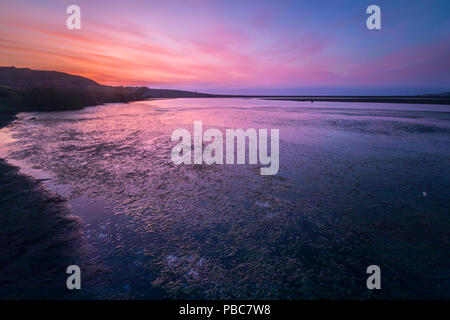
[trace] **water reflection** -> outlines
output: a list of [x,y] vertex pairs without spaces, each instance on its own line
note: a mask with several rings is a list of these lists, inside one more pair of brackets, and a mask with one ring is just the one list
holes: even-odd
[[[449,106],[436,106],[341,103],[311,103],[244,99],[171,99],[91,107],[80,111],[22,114],[12,127],[0,130],[0,134],[13,140],[2,140],[2,152],[9,162],[19,164],[24,171],[35,176],[50,178],[44,184],[70,200],[72,213],[83,219],[85,235],[93,249],[92,259],[102,263],[105,269],[97,279],[84,287],[98,297],[129,298],[336,298],[377,295],[382,297],[449,296],[448,260],[444,259],[449,247],[447,231],[449,226],[448,201],[450,174],[448,170],[450,130]],[[192,129],[194,120],[202,120],[204,128],[280,128],[280,170],[277,176],[260,176],[257,165],[172,165],[170,134],[176,128]],[[365,267],[378,260],[392,286],[384,287],[381,293],[368,293],[365,287]],[[430,258],[440,265],[429,266]],[[426,270],[433,270],[433,277],[428,277]],[[420,197],[425,190],[430,197]]]

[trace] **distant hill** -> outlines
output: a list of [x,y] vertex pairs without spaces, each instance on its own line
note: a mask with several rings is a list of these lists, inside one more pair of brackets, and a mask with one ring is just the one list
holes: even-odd
[[17,89],[27,89],[38,86],[43,87],[52,87],[57,88],[64,87],[68,88],[75,87],[98,87],[101,85],[96,82],[87,78],[56,71],[47,71],[33,70],[26,68],[4,67],[0,67],[0,86],[11,87]]
[[147,87],[137,87],[105,86],[85,77],[54,71],[42,71],[25,68],[5,67],[0,67],[0,113],[13,113],[23,111],[48,111],[78,109],[88,106],[92,106],[107,103],[137,101],[152,98],[183,98],[206,97],[228,97],[261,98],[275,100],[314,101],[319,101],[396,103],[445,104],[450,106],[450,92],[412,96],[262,96],[240,95],[216,95],[177,90],[163,89],[151,89]]
[[104,103],[136,101],[151,98],[171,98],[194,97],[205,97],[210,95],[186,91],[162,89],[150,89],[146,87],[136,87],[108,86],[102,85],[90,79],[83,77],[55,71],[45,71],[33,70],[26,68],[4,67],[0,67],[0,111],[10,111],[14,112],[23,111],[42,111],[75,109]]

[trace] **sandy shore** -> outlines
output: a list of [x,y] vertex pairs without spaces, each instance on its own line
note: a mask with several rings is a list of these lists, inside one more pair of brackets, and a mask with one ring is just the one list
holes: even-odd
[[[81,252],[82,244],[81,224],[78,218],[69,216],[69,212],[65,199],[47,190],[35,179],[18,173],[19,169],[0,159],[0,224],[1,228],[0,237],[0,299],[47,298],[66,298],[69,293],[65,285],[67,276],[65,272],[67,266],[74,263]],[[8,124],[8,122],[14,119],[14,115],[0,115],[0,128]]]
[[[439,108],[430,106],[431,112],[411,110],[359,109],[312,110],[308,108],[279,108],[277,101],[240,101],[211,99],[181,100],[161,100],[153,113],[141,103],[117,107],[105,106],[67,114],[41,113],[34,120],[27,116],[11,131],[20,143],[11,155],[59,175],[61,185],[71,183],[87,195],[70,202],[72,214],[83,217],[83,233],[79,232],[80,223],[70,217],[67,201],[44,189],[45,184],[19,174],[15,168],[0,160],[0,221],[3,244],[0,249],[0,298],[49,298],[126,299],[197,298],[372,299],[443,299],[449,296],[449,248],[448,189],[449,173],[446,167],[449,126],[448,111],[436,112]],[[284,174],[267,180],[250,168],[174,167],[166,160],[171,148],[161,127],[180,127],[188,119],[210,119],[212,127],[227,123],[246,128],[256,127],[261,124],[282,129],[290,140],[282,144]],[[65,287],[65,268],[73,262],[82,267],[82,292],[70,292]],[[366,289],[366,267],[373,264],[382,267],[382,290],[375,292]],[[178,110],[169,119],[161,110]],[[150,137],[157,137],[152,145],[143,144]],[[243,107],[232,112],[226,105]],[[89,245],[82,249],[84,236]]]

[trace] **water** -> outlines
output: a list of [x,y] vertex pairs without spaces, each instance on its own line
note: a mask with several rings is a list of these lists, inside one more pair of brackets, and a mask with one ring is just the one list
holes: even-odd
[[[84,263],[95,261],[102,268],[86,277],[83,289],[91,298],[293,298],[450,297],[450,212],[449,208],[450,182],[450,106],[426,105],[275,101],[252,99],[170,99],[98,106],[76,111],[40,113],[22,113],[12,126],[0,130],[0,156],[21,167],[22,172],[43,180],[45,186],[68,198],[72,214],[83,218],[85,239],[89,245]],[[276,176],[260,176],[258,165],[173,165],[170,159],[172,130],[184,127],[192,132],[194,120],[202,120],[204,129],[210,128],[278,128],[280,132],[280,170]],[[366,267],[375,263],[382,268],[383,290],[375,292],[366,289]]]

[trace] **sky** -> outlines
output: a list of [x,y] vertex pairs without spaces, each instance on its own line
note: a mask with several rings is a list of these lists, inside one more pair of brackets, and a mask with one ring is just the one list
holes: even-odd
[[[85,76],[103,84],[135,86],[145,85],[154,88],[172,88],[217,93],[260,94],[405,94],[450,91],[450,0],[375,1],[355,0],[276,1],[194,0],[91,1],[77,0],[44,1],[0,0],[0,65],[59,71]],[[66,26],[66,7],[76,3],[81,9],[81,30],[69,30]],[[369,30],[366,26],[366,7],[376,3],[381,9],[381,30]]]

